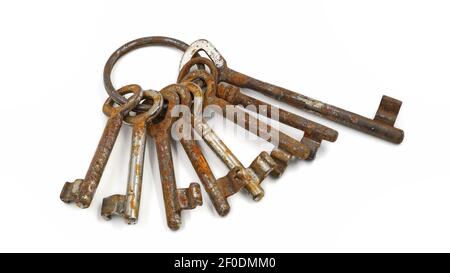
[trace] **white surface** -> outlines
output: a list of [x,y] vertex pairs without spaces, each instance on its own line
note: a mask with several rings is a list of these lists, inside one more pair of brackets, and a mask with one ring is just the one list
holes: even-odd
[[[450,4],[446,1],[242,1],[233,2],[189,1],[70,1],[3,1],[0,5],[1,43],[0,67],[3,105],[0,109],[2,118],[0,190],[1,194],[0,251],[88,251],[213,252],[450,251],[450,182],[448,170],[449,137],[450,45]],[[263,184],[267,196],[258,204],[242,193],[230,198],[232,212],[223,219],[216,214],[205,194],[203,207],[183,213],[183,228],[175,233],[166,228],[155,150],[150,141],[145,170],[140,220],[137,226],[127,226],[119,217],[108,223],[99,216],[102,197],[125,191],[131,130],[127,127],[121,132],[91,208],[84,210],[60,202],[59,195],[63,183],[84,176],[106,121],[100,107],[106,98],[102,82],[103,65],[113,50],[131,39],[154,35],[172,36],[189,43],[202,37],[210,40],[226,58],[231,68],[373,118],[383,93],[399,99],[404,103],[396,124],[407,132],[404,143],[397,146],[289,108],[296,112],[337,129],[341,135],[336,143],[325,143],[313,163],[296,162],[280,180],[268,179]],[[146,88],[159,89],[175,81],[181,52],[164,48],[150,48],[134,52],[120,62],[114,74],[115,85],[137,83]],[[263,147],[263,142],[235,139],[232,133],[218,132],[247,166]],[[176,145],[175,156],[178,185],[185,186],[197,179],[181,147]],[[218,177],[224,175],[226,168],[210,153],[206,153]]]

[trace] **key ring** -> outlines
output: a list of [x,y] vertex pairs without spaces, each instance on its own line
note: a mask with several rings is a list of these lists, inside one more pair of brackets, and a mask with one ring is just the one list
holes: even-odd
[[[109,58],[105,65],[103,75],[103,79],[105,88],[110,97],[114,100],[117,104],[122,105],[127,102],[127,99],[120,94],[115,88],[112,83],[111,78],[111,73],[114,66],[119,59],[123,56],[132,51],[143,47],[154,46],[165,46],[175,48],[184,51],[188,48],[188,44],[187,44],[182,41],[173,38],[160,36],[152,36],[148,37],[145,37],[134,40],[127,43],[118,48]],[[136,111],[141,112],[149,110],[150,105],[143,104],[139,104],[135,109]]]

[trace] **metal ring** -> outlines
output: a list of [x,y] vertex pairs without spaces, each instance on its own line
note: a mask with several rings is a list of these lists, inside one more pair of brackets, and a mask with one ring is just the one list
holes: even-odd
[[[110,97],[118,104],[121,105],[127,102],[127,99],[118,93],[114,87],[111,80],[111,73],[114,66],[119,59],[123,56],[132,51],[143,47],[152,46],[165,46],[175,48],[184,51],[188,48],[188,44],[187,44],[182,41],[173,38],[160,36],[152,36],[150,37],[145,37],[134,40],[127,43],[123,45],[114,52],[109,58],[105,65],[103,75],[103,79],[105,88]],[[149,110],[150,106],[145,104],[140,104],[134,109],[140,112]]]

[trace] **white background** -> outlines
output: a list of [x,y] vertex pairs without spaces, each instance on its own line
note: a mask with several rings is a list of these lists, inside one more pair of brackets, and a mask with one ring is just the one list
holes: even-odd
[[[1,39],[0,54],[2,131],[0,145],[0,185],[2,216],[0,222],[0,251],[219,252],[378,252],[450,251],[449,108],[450,76],[450,4],[446,1],[162,1],[2,1],[0,8]],[[102,82],[103,66],[110,54],[123,43],[136,38],[155,35],[171,36],[189,43],[201,38],[209,39],[226,58],[231,68],[373,118],[383,93],[401,100],[403,105],[396,125],[405,131],[405,141],[400,145],[394,145],[291,108],[286,108],[336,129],[341,133],[336,143],[324,143],[313,163],[297,162],[290,167],[281,179],[268,179],[263,184],[267,195],[258,204],[245,194],[238,194],[229,199],[233,211],[224,218],[217,216],[205,193],[203,207],[183,213],[183,228],[175,233],[166,228],[158,169],[153,142],[148,143],[140,218],[138,225],[128,227],[120,217],[106,223],[99,215],[102,197],[125,191],[131,131],[126,125],[121,132],[91,207],[85,210],[61,202],[58,197],[64,183],[84,176],[106,121],[100,109],[106,97]],[[116,86],[137,82],[145,88],[159,89],[175,81],[181,52],[165,48],[146,48],[130,54],[119,63],[112,77]],[[232,132],[218,132],[247,166],[261,150],[272,148],[263,142],[234,138]],[[197,178],[179,144],[174,149],[178,185],[185,187]],[[216,176],[223,176],[227,170],[211,153],[206,152]],[[301,132],[287,130],[300,139]]]

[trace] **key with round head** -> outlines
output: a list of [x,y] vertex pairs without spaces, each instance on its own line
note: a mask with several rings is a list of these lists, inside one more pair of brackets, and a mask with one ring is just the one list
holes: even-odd
[[[120,91],[122,92],[126,90],[134,94],[123,104],[112,108],[111,112],[101,138],[84,179],[78,179],[73,182],[67,182],[65,183],[60,195],[60,199],[64,202],[69,203],[73,202],[78,206],[82,208],[86,208],[90,206],[91,203],[112,150],[123,122],[124,117],[139,104],[142,96],[142,89],[136,85],[128,85],[121,88]],[[107,101],[102,108],[109,107],[109,101]]]
[[[138,220],[140,204],[145,153],[146,139],[147,131],[146,133],[147,124],[153,120],[159,113],[162,109],[163,100],[162,95],[158,92],[150,90],[143,91],[142,100],[151,101],[151,108],[145,112],[137,113],[133,116],[129,115],[125,116],[124,121],[132,126],[132,139],[130,153],[129,167],[126,194],[124,195],[117,194],[104,198],[102,203],[101,214],[106,220],[110,220],[113,215],[117,215],[123,217],[128,224],[135,224]],[[105,113],[108,117],[111,114],[113,101],[109,99],[109,103]],[[128,93],[126,92],[119,92],[122,96]]]

